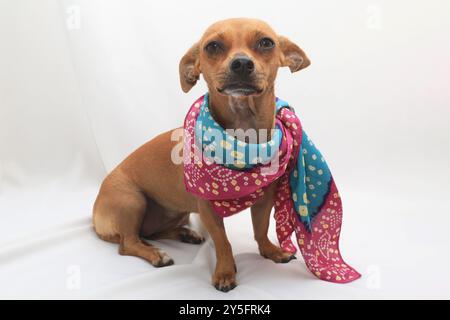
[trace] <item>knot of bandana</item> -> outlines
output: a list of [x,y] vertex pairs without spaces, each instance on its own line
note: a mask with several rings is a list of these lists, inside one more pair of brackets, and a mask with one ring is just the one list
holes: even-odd
[[183,156],[185,185],[187,190],[201,198],[209,200],[216,214],[222,217],[227,217],[250,207],[263,196],[267,186],[277,181],[275,201],[275,215],[277,236],[281,247],[286,252],[295,253],[296,249],[291,240],[291,234],[295,233],[297,242],[308,269],[320,279],[340,283],[350,282],[360,277],[359,273],[343,261],[339,248],[339,240],[342,218],[342,209],[341,200],[330,171],[322,155],[303,130],[300,121],[289,104],[280,99],[276,99],[276,115],[275,128],[271,136],[271,140],[265,143],[247,143],[237,139],[214,120],[209,111],[207,94],[194,102],[185,119]]

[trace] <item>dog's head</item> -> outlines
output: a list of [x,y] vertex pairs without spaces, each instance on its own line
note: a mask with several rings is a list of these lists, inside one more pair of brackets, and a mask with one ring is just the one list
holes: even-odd
[[221,21],[214,24],[207,29],[200,41],[193,45],[181,60],[179,68],[181,86],[184,92],[188,92],[195,84],[202,73],[210,92],[216,91],[220,95],[242,96],[259,95],[273,88],[278,68],[285,66],[289,67],[292,73],[298,71],[308,66],[310,61],[301,48],[285,37],[277,35],[268,24],[262,21],[253,19],[238,18]]

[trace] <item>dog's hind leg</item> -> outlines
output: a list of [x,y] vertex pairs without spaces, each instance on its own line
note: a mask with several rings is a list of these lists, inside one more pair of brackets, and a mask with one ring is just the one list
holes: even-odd
[[147,203],[146,197],[130,182],[118,175],[114,175],[112,179],[105,179],[94,206],[94,227],[97,234],[101,239],[119,244],[119,254],[140,257],[146,260],[156,267],[160,267],[173,264],[173,260],[165,253],[157,248],[145,242],[140,238],[139,233],[143,219],[146,213]]
[[[159,231],[147,236],[144,236],[144,238],[152,240],[164,239],[168,239],[177,240],[185,243],[198,244],[203,243],[205,239],[195,231],[188,227],[189,221],[189,213],[178,213],[176,217],[168,221],[162,226],[161,231]],[[143,227],[147,224],[146,222],[147,218],[144,221]],[[169,215],[173,215],[173,213]]]
[[178,240],[185,243],[196,244],[200,244],[204,242],[205,238],[197,233],[197,232],[187,227],[183,226],[175,230],[175,240]]
[[152,240],[163,239],[168,239],[177,240],[185,243],[196,244],[200,244],[204,242],[205,238],[197,233],[197,232],[185,226],[181,226],[173,229],[164,231],[156,234],[148,238]]
[[174,262],[165,252],[157,248],[152,245],[145,242],[137,236],[125,236],[120,240],[119,251],[120,255],[129,255],[133,256],[140,257],[150,262],[153,266],[158,267],[168,266],[173,264]]

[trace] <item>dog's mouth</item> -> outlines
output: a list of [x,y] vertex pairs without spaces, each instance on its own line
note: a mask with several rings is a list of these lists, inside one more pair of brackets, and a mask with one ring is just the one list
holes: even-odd
[[225,85],[221,88],[217,88],[217,91],[222,94],[237,96],[247,96],[255,94],[259,94],[262,93],[263,89],[259,88],[256,86],[252,84],[243,82],[234,82]]

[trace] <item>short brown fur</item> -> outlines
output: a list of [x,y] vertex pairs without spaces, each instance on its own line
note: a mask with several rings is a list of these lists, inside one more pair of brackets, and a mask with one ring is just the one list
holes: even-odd
[[[119,254],[141,257],[157,267],[169,265],[174,262],[167,254],[142,240],[168,238],[191,243],[200,243],[205,239],[187,227],[190,212],[199,214],[215,245],[217,261],[212,280],[213,285],[219,290],[228,291],[236,287],[236,269],[231,246],[227,238],[222,218],[214,213],[208,201],[200,199],[187,192],[184,186],[182,164],[175,164],[171,158],[171,152],[179,142],[172,139],[175,129],[158,136],[145,144],[131,154],[108,175],[102,184],[93,208],[93,220],[95,231],[101,239],[119,244]],[[220,21],[209,27],[199,41],[185,54],[180,63],[180,80],[183,91],[188,92],[202,74],[208,86],[210,99],[210,109],[215,120],[227,129],[267,129],[269,133],[275,124],[274,104],[275,100],[274,83],[279,67],[288,66],[293,73],[307,67],[310,63],[304,52],[296,45],[284,37],[279,36],[265,23],[259,20],[240,18]],[[267,190],[263,198],[251,207],[254,235],[261,255],[278,263],[290,261],[293,257],[269,241],[267,234],[275,189],[274,182]],[[222,93],[219,89],[226,84],[226,76],[231,60],[238,55],[247,57],[253,61],[255,68],[253,83],[260,91],[251,95],[234,96]],[[265,37],[271,38],[276,46],[268,52],[255,50],[255,43]],[[204,48],[212,41],[220,41],[225,49],[219,54],[210,55]]]

